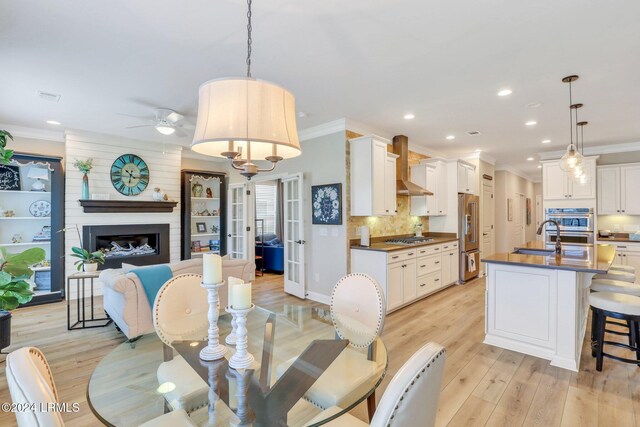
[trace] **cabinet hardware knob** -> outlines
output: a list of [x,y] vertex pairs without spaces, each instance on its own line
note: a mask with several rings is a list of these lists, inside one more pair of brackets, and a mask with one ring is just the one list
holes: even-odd
[[414,253],[408,253],[408,256],[410,256],[414,255]]
[[392,256],[392,259],[396,259],[400,256]]
[[437,279],[434,279],[435,282],[437,282],[441,279],[435,278]]
[[441,261],[436,261],[435,264],[439,264],[440,262]]
[[407,267],[407,265],[402,265],[402,269],[403,268]]
[[622,210],[623,214],[625,211],[626,210]]
[[426,265],[420,265],[420,268],[422,268],[426,267]]
[[422,287],[426,286],[426,284],[424,283],[419,285]]
[[298,240],[296,241],[295,242],[295,243],[300,244],[304,244],[307,242],[304,240]]

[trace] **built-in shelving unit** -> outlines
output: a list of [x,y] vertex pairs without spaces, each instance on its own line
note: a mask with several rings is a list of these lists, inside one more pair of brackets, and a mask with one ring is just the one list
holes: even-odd
[[15,153],[11,164],[1,167],[2,183],[4,188],[0,190],[0,248],[4,248],[9,253],[17,253],[33,248],[41,248],[45,250],[46,258],[45,262],[31,267],[34,273],[28,280],[35,295],[30,305],[61,300],[62,295],[64,271],[63,272],[64,233],[60,232],[64,227],[64,179],[60,158]]
[[182,248],[181,255],[183,260],[201,256],[204,253],[215,253],[226,254],[226,239],[222,238],[225,234],[226,226],[226,174],[221,173],[192,170],[182,170],[181,206],[182,212]]

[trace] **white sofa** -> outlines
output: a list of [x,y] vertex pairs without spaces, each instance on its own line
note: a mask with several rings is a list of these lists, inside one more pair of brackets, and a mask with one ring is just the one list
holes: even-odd
[[[148,300],[141,282],[135,273],[128,272],[129,268],[121,269],[108,269],[101,272],[100,280],[103,284],[103,299],[104,309],[124,334],[130,339],[153,331],[153,325],[151,309],[153,302]],[[240,259],[223,259],[223,278],[226,281],[230,275],[247,281],[254,280],[255,270],[255,263]],[[187,273],[193,273],[202,274],[202,258],[198,258],[167,264],[171,269],[174,276]],[[223,308],[227,303],[227,288],[223,286],[220,290],[220,304]]]

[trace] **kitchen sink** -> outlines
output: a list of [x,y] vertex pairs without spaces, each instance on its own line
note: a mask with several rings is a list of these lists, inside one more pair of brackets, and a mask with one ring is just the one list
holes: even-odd
[[555,251],[552,249],[547,250],[543,249],[534,249],[520,248],[511,253],[516,254],[531,255],[548,256],[553,255]]

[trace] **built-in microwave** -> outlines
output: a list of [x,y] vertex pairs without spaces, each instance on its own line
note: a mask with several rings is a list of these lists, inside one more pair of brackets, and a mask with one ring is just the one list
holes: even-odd
[[[562,231],[571,231],[594,232],[594,214],[592,208],[548,208],[545,212],[545,220],[554,220],[559,224]],[[547,224],[547,231],[555,230],[555,226],[552,224]]]
[[[595,238],[594,232],[566,231],[560,230],[560,236],[561,242],[563,246],[593,246]],[[546,244],[550,245],[555,244],[557,236],[555,230],[548,229],[546,232]]]

